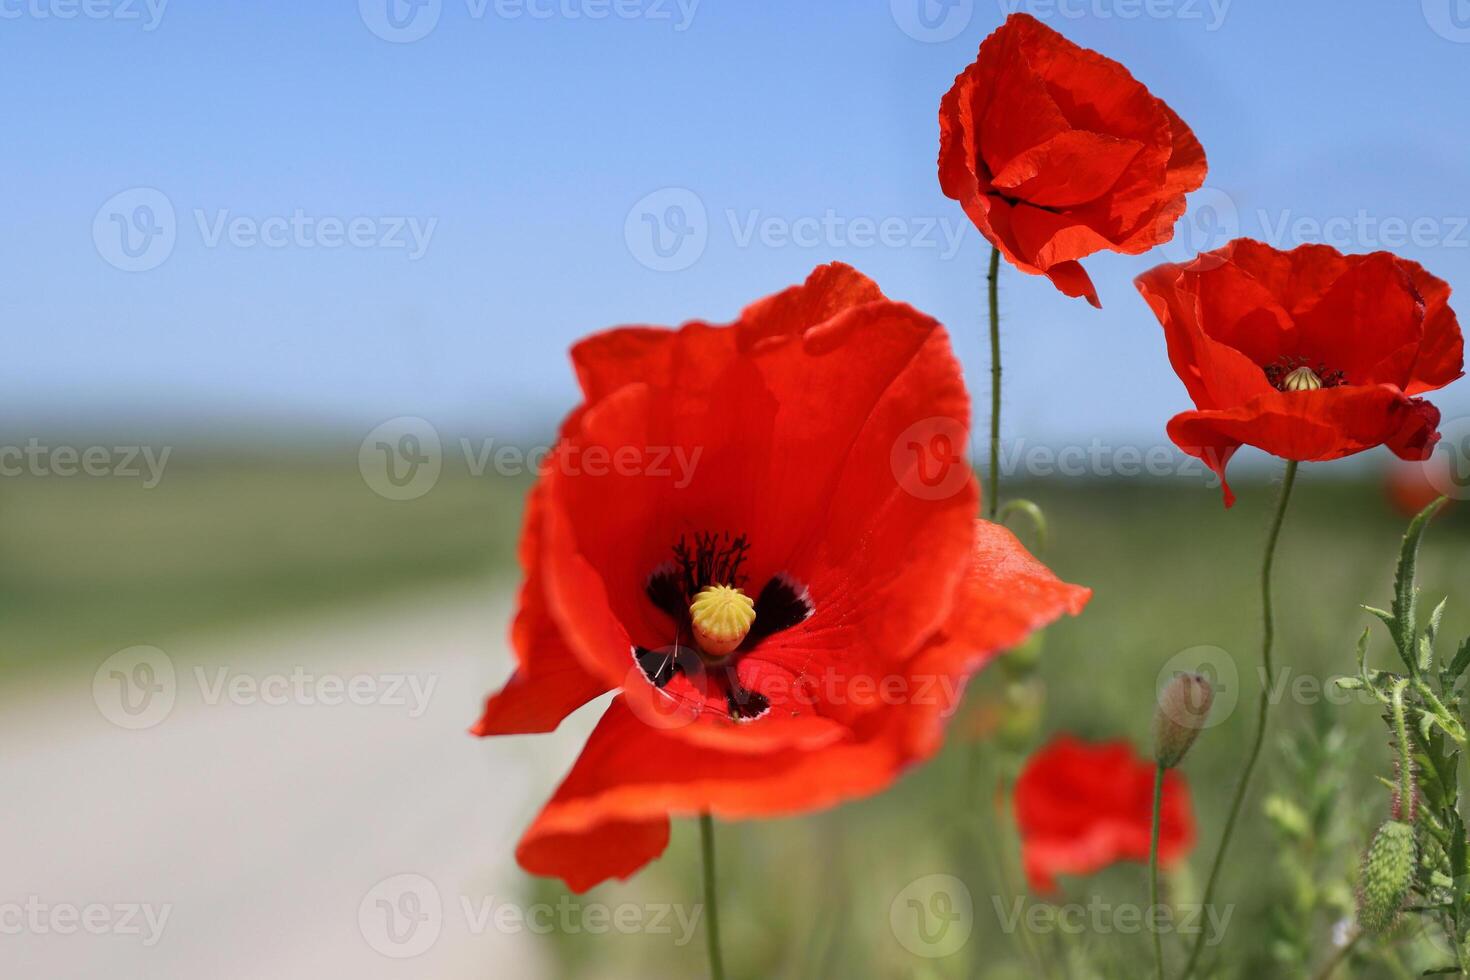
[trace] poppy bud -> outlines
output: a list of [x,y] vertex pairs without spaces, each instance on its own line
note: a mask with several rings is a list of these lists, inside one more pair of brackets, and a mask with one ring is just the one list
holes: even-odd
[[756,616],[754,601],[741,590],[732,586],[714,585],[705,588],[696,596],[690,608],[690,612],[695,638],[701,651],[713,658],[721,658],[733,652],[745,638],[754,622]]
[[1358,886],[1358,922],[1361,929],[1369,935],[1379,935],[1391,928],[1396,920],[1412,885],[1416,856],[1414,827],[1400,821],[1388,821],[1380,827],[1369,847],[1363,863]]
[[1164,687],[1160,693],[1153,726],[1155,758],[1158,764],[1166,768],[1173,768],[1181,762],[1207,721],[1214,695],[1213,687],[1202,675],[1190,673],[1177,673]]

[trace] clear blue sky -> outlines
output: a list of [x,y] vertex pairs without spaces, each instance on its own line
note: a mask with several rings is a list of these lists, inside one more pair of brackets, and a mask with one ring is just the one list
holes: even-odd
[[[390,22],[379,1],[171,0],[154,21],[158,0],[76,0],[0,0],[0,76],[7,91],[0,173],[6,232],[0,239],[0,304],[9,355],[0,361],[0,410],[13,424],[230,416],[255,425],[362,428],[404,413],[505,438],[549,426],[575,399],[564,350],[578,336],[613,324],[731,317],[744,303],[802,278],[815,263],[842,258],[951,326],[977,395],[987,391],[980,335],[983,244],[936,185],[937,101],[1014,0],[932,3],[928,42],[908,0],[699,0],[536,0],[429,0]],[[1190,122],[1210,154],[1209,203],[1230,202],[1242,232],[1294,245],[1298,218],[1321,224],[1348,251],[1392,243],[1393,222],[1420,223],[1419,241],[1397,248],[1454,284],[1470,317],[1470,99],[1470,6],[1454,0],[1380,2],[1212,0],[1038,0],[1020,4],[1079,42],[1119,59]],[[1134,274],[1178,252],[1088,260],[1105,310],[1061,297],[1042,279],[1005,274],[1008,429],[1038,441],[1159,440],[1165,419],[1188,403],[1165,358],[1159,328],[1130,285]],[[705,211],[703,252],[686,269],[659,271],[634,203],[666,188],[688,188]],[[115,195],[138,187],[158,190],[175,212],[172,250],[150,271],[122,272],[121,220],[147,262],[161,216]],[[325,247],[356,217],[369,217],[362,241],[404,241],[409,247]],[[1438,396],[1448,417],[1470,414],[1470,385]],[[863,245],[860,219],[890,220],[888,242]],[[751,227],[766,219],[816,239],[787,242]],[[392,219],[430,230],[422,256]],[[265,219],[300,214],[314,223],[301,235]],[[1191,243],[1221,244],[1206,213]],[[286,236],[276,248],[253,241],[250,230]],[[219,222],[245,218],[237,243]],[[944,230],[965,232],[952,256]]]

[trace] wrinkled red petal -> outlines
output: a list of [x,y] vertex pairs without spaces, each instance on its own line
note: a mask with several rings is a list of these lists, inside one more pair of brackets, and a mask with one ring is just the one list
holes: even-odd
[[[518,852],[527,870],[564,877],[578,891],[610,876],[627,874],[585,859],[587,847],[569,845],[582,835],[597,841],[665,815],[690,816],[709,811],[728,819],[785,815],[826,807],[886,788],[909,766],[939,750],[944,723],[953,711],[968,678],[999,652],[1016,645],[1063,614],[1079,614],[1092,592],[1063,582],[1032,557],[1007,529],[985,522],[974,522],[973,552],[944,628],[907,663],[884,673],[863,675],[865,696],[855,687],[839,687],[849,703],[826,707],[853,720],[838,735],[808,719],[804,741],[792,741],[793,728],[760,721],[740,726],[723,725],[718,719],[649,714],[652,696],[635,688],[615,699],[566,780],[528,831]],[[816,691],[830,691],[827,682],[856,680],[840,673],[814,679]],[[732,729],[744,738],[721,738],[711,733]]]
[[1135,255],[1168,240],[1185,209],[1185,195],[1202,185],[1206,170],[1204,150],[1182,119],[1116,62],[1078,46],[1030,16],[1017,13],[982,42],[976,61],[959,76],[940,104],[939,180],[944,193],[960,203],[977,228],[1022,272],[1047,275],[1060,290],[1098,305],[1097,293],[1076,261],[1104,249]]
[[[1439,411],[1415,395],[1461,376],[1464,344],[1454,315],[1447,305],[1449,288],[1418,266],[1384,252],[1347,257],[1326,246],[1305,246],[1286,252],[1244,238],[1183,265],[1164,264],[1140,276],[1135,283],[1164,328],[1172,366],[1188,390],[1197,410],[1178,414],[1168,425],[1169,436],[1182,450],[1203,460],[1221,477],[1227,507],[1235,500],[1225,479],[1225,467],[1239,446],[1252,445],[1283,458],[1301,461],[1336,459],[1382,445],[1408,460],[1425,458],[1438,440]],[[1280,391],[1273,385],[1299,366],[1316,371],[1326,387],[1308,391]]]

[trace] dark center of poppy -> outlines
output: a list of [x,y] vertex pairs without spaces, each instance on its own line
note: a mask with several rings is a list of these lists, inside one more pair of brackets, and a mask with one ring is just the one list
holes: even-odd
[[1285,392],[1303,392],[1335,387],[1346,384],[1344,371],[1330,371],[1319,361],[1314,368],[1307,359],[1299,357],[1284,357],[1264,368],[1269,381],[1277,390]]
[[801,623],[815,610],[807,588],[784,572],[767,581],[753,600],[748,596],[743,568],[751,547],[746,535],[696,533],[692,542],[683,537],[672,547],[673,559],[651,572],[644,589],[649,600],[672,620],[673,643],[658,650],[635,646],[633,654],[645,678],[658,689],[665,688],[677,673],[723,690],[732,719],[753,720],[769,710],[769,701],[759,693],[742,688],[735,671],[738,660],[771,635]]

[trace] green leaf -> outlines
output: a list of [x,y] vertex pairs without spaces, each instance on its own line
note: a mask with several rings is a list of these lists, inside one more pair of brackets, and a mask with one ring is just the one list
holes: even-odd
[[1451,684],[1461,676],[1470,664],[1470,637],[1467,637],[1460,646],[1447,672],[1451,680]]
[[1436,642],[1445,609],[1448,602],[1448,595],[1435,607],[1432,613],[1425,634],[1431,645]]
[[[1367,675],[1366,663],[1372,631],[1366,627],[1359,639],[1357,647],[1357,657],[1359,676],[1367,680]],[[1467,640],[1467,646],[1470,646],[1470,640]]]
[[1422,511],[1412,520],[1403,540],[1395,578],[1392,612],[1397,628],[1395,637],[1401,654],[1412,670],[1415,665],[1414,648],[1418,630],[1417,611],[1416,565],[1421,540],[1430,521],[1447,501],[1446,497],[1441,497]]

